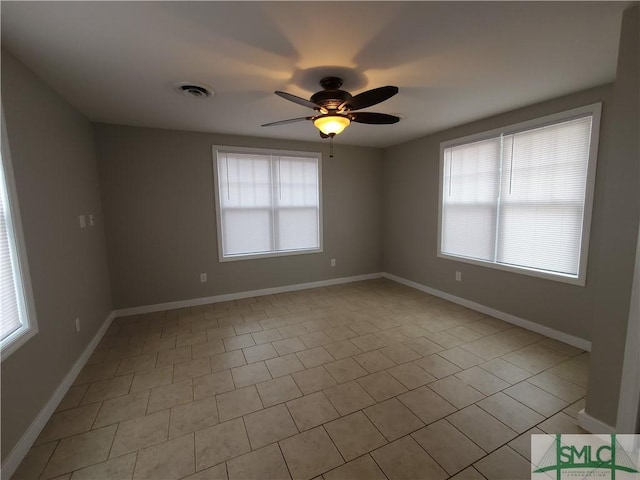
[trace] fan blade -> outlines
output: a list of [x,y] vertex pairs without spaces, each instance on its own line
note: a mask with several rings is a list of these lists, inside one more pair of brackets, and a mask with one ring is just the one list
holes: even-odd
[[314,118],[315,117],[310,116],[308,117],[302,117],[291,119],[273,122],[268,123],[261,125],[262,127],[273,126],[281,125],[298,122],[301,121],[310,120]]
[[339,110],[344,110],[344,109],[352,111],[358,110],[372,106],[382,102],[397,94],[399,90],[397,86],[385,86],[363,92],[342,103],[339,108]]
[[355,122],[369,124],[393,124],[398,122],[401,119],[397,116],[380,113],[366,112],[360,112],[347,115]]
[[279,91],[275,91],[275,94],[285,99],[303,106],[314,109],[319,109],[320,106],[306,99],[294,95],[286,92]]
[[329,138],[330,136],[326,134],[325,134],[321,131],[319,131],[320,137],[323,139]]

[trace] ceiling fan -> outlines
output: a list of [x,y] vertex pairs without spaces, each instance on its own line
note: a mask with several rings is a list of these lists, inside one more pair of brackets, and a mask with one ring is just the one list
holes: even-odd
[[286,92],[275,91],[276,95],[300,105],[314,109],[317,113],[316,115],[279,121],[263,124],[263,127],[280,125],[303,121],[311,120],[319,130],[322,138],[331,138],[340,133],[352,122],[371,124],[395,124],[401,119],[397,116],[380,113],[356,111],[378,104],[397,94],[399,90],[397,86],[385,86],[366,91],[353,96],[348,92],[340,89],[343,83],[343,79],[336,77],[324,77],[319,82],[323,90],[317,92],[308,100]]

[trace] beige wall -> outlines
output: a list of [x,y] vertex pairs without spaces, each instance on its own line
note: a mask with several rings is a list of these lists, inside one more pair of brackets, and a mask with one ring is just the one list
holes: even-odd
[[[90,123],[4,49],[2,55],[2,98],[16,183],[39,329],[39,333],[2,362],[2,459],[6,457],[63,380],[111,311],[110,292],[96,162]],[[98,221],[95,227],[80,230],[77,215],[95,213]],[[77,316],[81,319],[81,332],[75,333],[74,321]]]
[[640,206],[640,91],[640,30],[639,23],[640,9],[637,4],[634,8],[628,9],[623,16],[615,90],[609,120],[613,125],[609,147],[604,153],[608,161],[603,180],[605,184],[600,192],[599,203],[607,213],[600,228],[603,239],[597,246],[597,257],[606,259],[600,267],[594,282],[596,286],[592,337],[594,341],[590,360],[589,383],[587,395],[586,412],[593,417],[610,425],[615,425],[628,320]]
[[[386,150],[384,168],[384,270],[390,273],[584,339],[590,339],[593,303],[598,283],[595,279],[612,253],[602,252],[602,246],[617,249],[603,230],[604,216],[617,216],[616,212],[605,210],[602,194],[607,185],[607,172],[617,166],[606,155],[611,129],[609,120],[612,89],[609,85],[574,94],[451,129],[391,148]],[[599,101],[603,101],[603,108],[592,229],[586,288],[534,277],[438,258],[437,251],[439,173],[439,150],[441,142],[543,116]],[[625,279],[612,278],[612,282],[620,287],[628,285]],[[462,272],[462,282],[455,282],[455,271]]]
[[[313,143],[119,126],[101,124],[94,127],[105,216],[114,308],[123,308],[154,304],[377,272],[381,271],[381,218],[382,152],[378,149],[335,145],[335,158],[328,157],[328,142]],[[212,164],[212,148],[214,144],[297,150],[322,151],[323,157],[324,253],[218,263]],[[199,283],[200,272],[208,273],[208,283]],[[338,260],[335,268],[330,267],[331,258]]]

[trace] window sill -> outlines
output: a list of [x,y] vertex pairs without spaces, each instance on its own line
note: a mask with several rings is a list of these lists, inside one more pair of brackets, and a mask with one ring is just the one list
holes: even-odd
[[495,263],[447,254],[439,252],[436,257],[444,259],[454,261],[508,272],[569,284],[582,287],[586,286],[586,272],[582,273],[578,276],[566,275],[568,274],[555,273],[523,267],[510,266],[510,265]]
[[32,326],[24,326],[16,331],[0,342],[1,361],[4,361],[30,339],[38,333],[38,329]]
[[316,248],[317,249],[283,251],[277,252],[271,252],[251,254],[241,254],[224,256],[220,254],[219,259],[219,263],[228,262],[268,258],[291,256],[300,255],[323,253],[323,248]]

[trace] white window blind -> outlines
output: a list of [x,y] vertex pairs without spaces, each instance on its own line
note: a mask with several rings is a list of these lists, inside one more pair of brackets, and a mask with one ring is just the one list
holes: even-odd
[[591,127],[591,116],[504,137],[504,153],[497,261],[501,263],[572,275],[577,275],[579,264]]
[[310,156],[272,152],[237,151],[230,149],[218,148],[216,154],[218,222],[221,251],[221,260],[254,256],[267,256],[279,254],[319,251],[321,247],[320,178],[320,162],[319,155]]
[[0,190],[0,339],[4,340],[19,329],[22,325],[18,304],[18,295],[16,289],[16,280],[14,260],[15,258],[15,252],[10,235],[11,221],[5,185],[5,180],[1,168],[0,173],[0,179],[2,183]]
[[3,109],[1,114],[0,123],[1,136],[0,161],[0,354],[3,361],[38,332],[37,323],[30,280],[26,253],[19,214],[19,210],[5,120]]
[[500,176],[500,138],[495,138],[474,143],[445,149],[444,195],[443,220],[443,252],[488,261],[495,261],[495,251],[497,210]]
[[594,112],[589,112],[562,119],[529,128],[506,130],[479,141],[457,143],[443,148],[442,169],[441,223],[440,254],[459,257],[470,260],[576,278],[581,276],[580,266],[585,260],[584,243],[585,221],[590,221],[590,198],[594,185],[589,176],[595,165],[594,138]]

